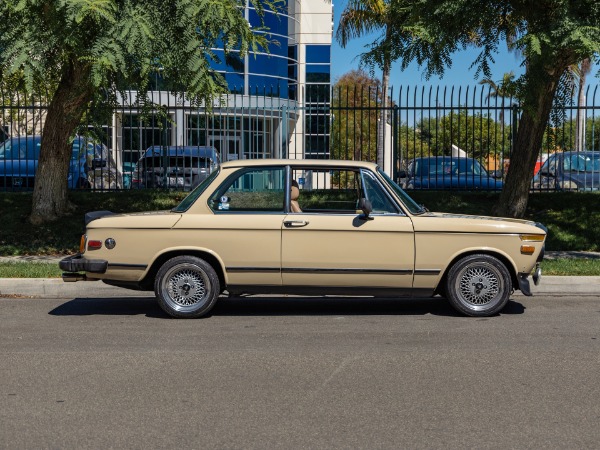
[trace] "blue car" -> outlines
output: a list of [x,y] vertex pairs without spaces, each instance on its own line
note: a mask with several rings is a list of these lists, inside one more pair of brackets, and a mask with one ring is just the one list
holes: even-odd
[[429,157],[415,158],[409,163],[408,172],[400,171],[399,175],[402,184],[406,189],[457,190],[502,190],[503,182],[487,172],[483,166],[474,158],[442,156]]
[[[41,136],[34,136],[16,137],[10,138],[0,144],[0,188],[7,190],[25,190],[33,188],[38,164],[41,146]],[[106,153],[106,148],[100,144],[95,144],[84,138],[78,136],[73,142],[68,178],[68,187],[72,189],[83,188],[90,188],[92,184],[89,178],[90,173],[97,169],[101,169],[107,166]]]
[[550,190],[579,191],[596,191],[600,190],[600,151],[566,151],[552,154],[548,158],[532,181],[532,187],[535,189]]

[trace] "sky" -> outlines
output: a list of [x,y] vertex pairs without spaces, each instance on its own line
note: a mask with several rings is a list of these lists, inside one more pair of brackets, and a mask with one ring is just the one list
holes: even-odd
[[[446,70],[443,78],[432,77],[427,81],[423,75],[423,70],[415,63],[411,64],[403,73],[400,69],[401,62],[397,61],[393,64],[390,79],[391,86],[454,86],[475,86],[483,77],[483,73],[475,80],[476,67],[470,68],[471,64],[476,58],[479,52],[476,48],[454,53],[452,67]],[[331,67],[333,84],[342,75],[359,67],[359,60],[358,55],[368,50],[365,46],[371,43],[378,35],[374,34],[350,41],[345,49],[340,47],[335,38],[340,15],[346,6],[347,0],[339,0],[334,2],[334,37],[332,45]],[[518,76],[524,72],[520,60],[515,54],[508,51],[505,44],[499,48],[499,53],[494,56],[495,62],[492,67],[492,80],[496,82],[500,81],[505,73],[512,71]],[[595,75],[598,71],[599,67],[597,65],[591,74]],[[381,71],[376,71],[376,76],[380,77]]]

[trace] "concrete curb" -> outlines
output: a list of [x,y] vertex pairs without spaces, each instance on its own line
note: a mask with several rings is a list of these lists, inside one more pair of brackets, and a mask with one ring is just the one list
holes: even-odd
[[80,282],[65,282],[59,278],[0,278],[0,297],[7,296],[39,297],[48,298],[99,298],[140,296],[144,297],[153,296],[153,292],[137,291],[110,286],[100,281]]
[[[74,282],[68,283],[56,278],[0,278],[0,297],[12,296],[58,298],[99,298],[122,297],[153,297],[153,292],[136,291],[107,285],[100,281],[86,282]],[[567,276],[547,276],[542,278],[540,286],[531,285],[532,293],[536,295],[575,295],[600,296],[600,276],[581,277]],[[515,295],[522,295],[519,290]]]

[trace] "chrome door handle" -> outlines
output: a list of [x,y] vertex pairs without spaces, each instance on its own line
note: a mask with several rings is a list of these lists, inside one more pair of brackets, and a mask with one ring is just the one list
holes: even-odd
[[307,221],[303,221],[296,220],[292,221],[284,221],[284,225],[286,228],[290,228],[303,227],[309,224],[309,222]]

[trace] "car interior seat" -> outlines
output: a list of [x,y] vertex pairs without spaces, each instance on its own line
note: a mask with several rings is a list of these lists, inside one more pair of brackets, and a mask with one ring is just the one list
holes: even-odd
[[298,200],[300,192],[299,191],[299,186],[296,180],[292,180],[291,185],[290,206],[291,212],[296,213],[301,213],[302,211],[299,205]]

